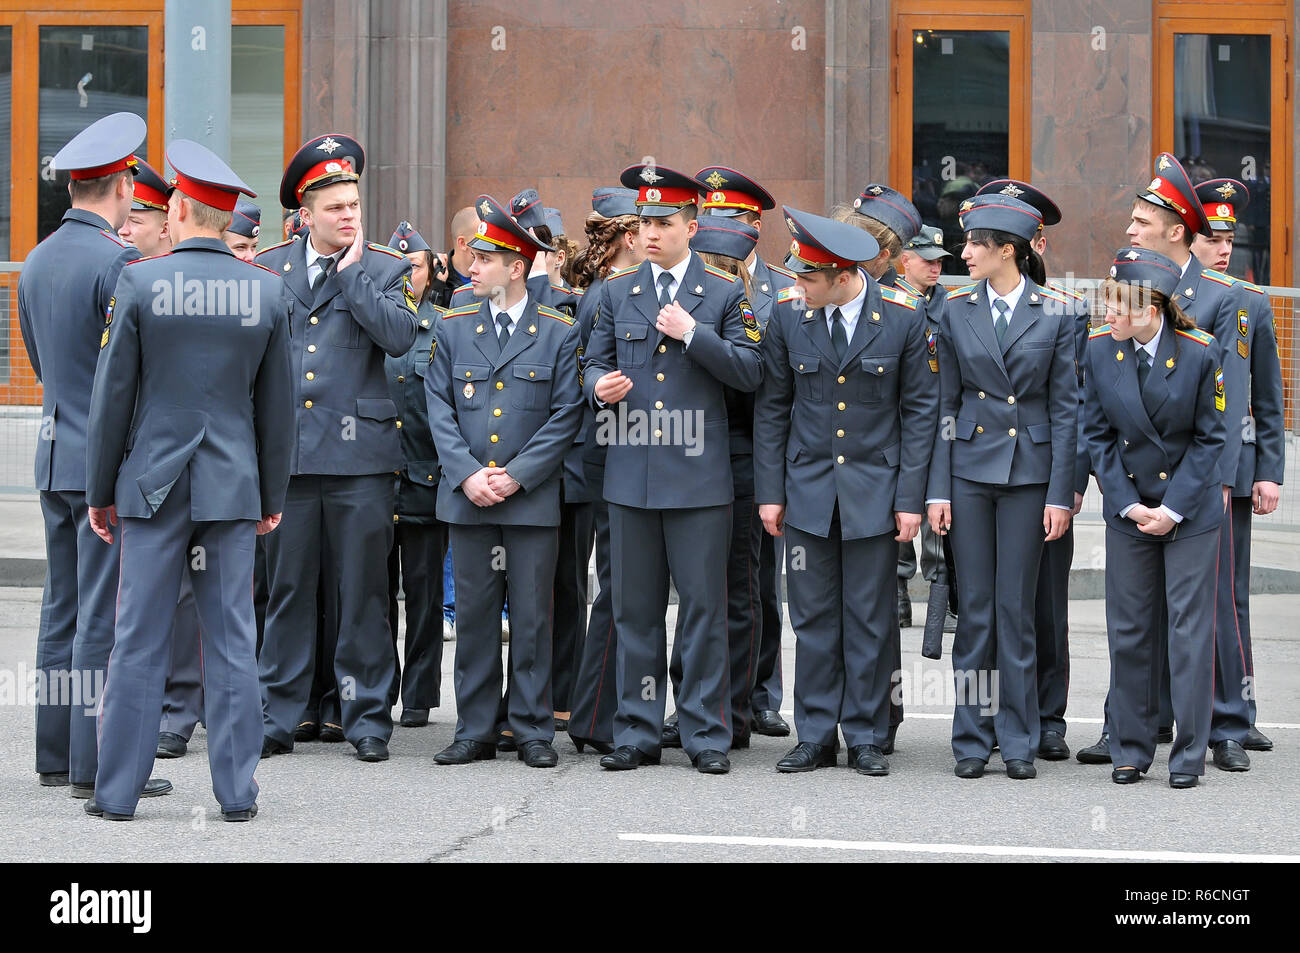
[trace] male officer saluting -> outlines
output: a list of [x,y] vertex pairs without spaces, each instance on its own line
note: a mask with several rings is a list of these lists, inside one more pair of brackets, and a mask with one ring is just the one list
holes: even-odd
[[794,238],[785,266],[799,274],[797,287],[778,294],[765,352],[765,377],[755,411],[755,479],[761,519],[770,535],[788,534],[790,615],[796,638],[795,719],[800,742],[776,766],[781,772],[803,772],[835,764],[839,723],[849,747],[849,764],[864,775],[886,775],[890,767],[883,750],[890,736],[890,686],[895,664],[892,645],[896,624],[892,587],[899,542],[911,541],[919,533],[929,459],[938,413],[938,375],[930,368],[925,323],[915,298],[875,283],[856,263],[874,260],[879,250],[874,238],[851,225],[784,207],[785,221]]
[[109,544],[120,523],[121,579],[116,636],[102,708],[100,758],[94,795],[85,812],[115,820],[131,820],[155,755],[155,725],[165,685],[174,613],[183,574],[192,581],[203,643],[204,679],[217,688],[206,697],[212,787],[227,821],[249,820],[255,815],[258,787],[253,777],[261,742],[251,581],[255,534],[270,532],[279,522],[289,470],[290,445],[283,438],[292,420],[287,318],[280,280],[262,268],[235,260],[221,239],[239,192],[253,194],[221,160],[198,143],[177,139],[167,150],[174,173],[168,224],[178,244],[167,258],[143,260],[122,271],[95,379],[88,433],[87,499],[91,526]]
[[260,664],[265,726],[264,756],[289,752],[311,690],[318,615],[318,585],[337,593],[337,648],[333,664],[340,690],[344,734],[363,761],[386,761],[392,724],[388,695],[395,665],[387,616],[387,560],[393,536],[394,472],[402,464],[397,432],[402,425],[387,387],[383,355],[401,356],[416,340],[416,304],[409,277],[411,264],[399,251],[362,240],[358,183],[365,155],[356,140],[339,134],[313,138],[294,155],[281,181],[282,206],[300,206],[310,237],[271,247],[257,260],[283,278],[289,315],[295,387],[292,473],[285,505],[285,530],[267,538],[270,600]]
[[609,504],[614,612],[618,633],[618,709],[615,719],[615,751],[600,760],[606,770],[626,770],[659,762],[666,691],[666,612],[670,574],[678,590],[683,663],[682,691],[676,699],[682,745],[700,773],[729,772],[728,680],[725,582],[733,491],[724,388],[752,392],[761,380],[760,331],[738,278],[705,265],[688,247],[696,228],[696,200],[706,187],[689,176],[661,166],[637,165],[623,171],[621,184],[637,188],[641,236],[648,259],[635,269],[613,273],[603,285],[586,356],[583,392],[605,412],[597,438],[607,443],[605,497]]
[[[96,769],[95,703],[113,641],[118,575],[118,550],[99,544],[89,526],[86,503],[86,425],[99,342],[119,271],[140,253],[116,237],[132,205],[134,153],[146,135],[145,122],[131,113],[116,113],[91,124],[54,155],[53,169],[72,172],[69,190],[72,208],[64,214],[61,226],[27,256],[18,285],[19,322],[29,360],[43,387],[42,425],[37,447],[35,477],[45,523],[48,565],[37,644],[37,665],[44,690],[36,707],[36,769],[44,786],[73,785],[73,796],[91,797]],[[49,686],[79,686],[81,698],[50,697]]]
[[460,764],[495,758],[497,709],[501,699],[500,617],[507,594],[513,620],[509,657],[512,668],[507,720],[521,759],[530,767],[554,767],[559,760],[552,746],[554,723],[550,689],[552,645],[551,602],[559,543],[561,466],[582,421],[577,359],[578,333],[572,317],[536,302],[525,287],[529,266],[539,251],[548,251],[488,195],[476,199],[482,222],[469,245],[475,255],[469,276],[481,303],[449,311],[439,322],[426,383],[430,427],[443,473],[438,492],[437,517],[449,524],[457,598],[458,633],[455,666],[458,721],[454,742],[434,757],[439,764]]

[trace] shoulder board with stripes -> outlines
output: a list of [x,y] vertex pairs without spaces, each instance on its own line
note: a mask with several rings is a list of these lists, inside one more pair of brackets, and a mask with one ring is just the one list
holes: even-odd
[[1208,333],[1200,329],[1177,329],[1176,334],[1194,341],[1204,346],[1208,346],[1215,341],[1214,337]]
[[296,240],[292,239],[286,240],[259,251],[255,257],[259,257],[273,250],[290,244]]
[[791,286],[786,288],[779,290],[775,296],[775,300],[781,302],[785,302],[799,298],[801,295],[797,286]]
[[881,288],[882,298],[893,303],[904,307],[910,310],[916,310],[917,306],[917,298],[891,287],[883,286]]
[[119,236],[107,229],[101,229],[100,233],[106,237],[112,239],[117,244],[122,247],[129,247],[129,243],[122,241]]
[[571,289],[562,285],[552,283],[550,286],[551,289],[562,294],[572,296],[577,296],[578,293]]
[[1089,340],[1100,337],[1110,336],[1112,331],[1111,325],[1105,324],[1089,332],[1088,337]]
[[367,242],[367,245],[370,250],[385,254],[398,259],[405,259],[405,255],[394,249],[388,246],[372,242]]
[[947,297],[950,299],[967,295],[976,289],[977,284],[972,284],[956,290],[950,291]]
[[443,320],[453,317],[468,314],[475,313],[479,310],[480,304],[475,304],[471,306],[455,308],[447,311],[441,315]]
[[542,305],[538,305],[538,313],[553,318],[569,325],[574,325],[574,318],[548,306]]
[[565,289],[568,293],[576,297],[582,297],[585,293],[584,289],[574,287],[570,287]]
[[896,288],[905,293],[916,297],[920,297],[920,292],[904,278],[900,276],[896,281]]
[[1086,300],[1086,296],[1078,292],[1069,289],[1057,283],[1052,282],[1046,290],[1049,290],[1073,299],[1076,301],[1082,301]]
[[781,266],[770,263],[766,263],[769,270],[789,278],[794,279],[797,277],[793,272]]
[[265,271],[269,274],[279,277],[278,273],[273,270],[259,264],[255,262],[247,262],[247,264]]
[[1060,303],[1068,303],[1068,299],[1063,292],[1054,289],[1040,288],[1040,295],[1045,298],[1056,301]]
[[436,314],[440,316],[447,314],[450,309],[435,304],[431,305]]
[[1238,283],[1236,279],[1230,276],[1208,268],[1203,270],[1202,276],[1207,279],[1226,286],[1231,286]]
[[139,258],[126,263],[128,266],[165,257],[171,253],[169,252],[165,252],[157,255]]
[[619,278],[635,273],[640,266],[636,265],[630,267],[614,271],[609,274],[606,279],[607,282]]
[[729,283],[733,283],[740,280],[737,276],[707,264],[704,264],[704,270],[708,273],[725,280]]
[[1253,283],[1244,280],[1238,279],[1237,284],[1249,291],[1253,292],[1262,296],[1266,296],[1266,293],[1263,288]]

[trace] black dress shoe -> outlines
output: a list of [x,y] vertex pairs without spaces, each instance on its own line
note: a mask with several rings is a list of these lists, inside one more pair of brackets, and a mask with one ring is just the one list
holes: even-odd
[[1111,763],[1111,757],[1109,745],[1109,733],[1103,732],[1096,744],[1080,749],[1075,756],[1079,762],[1087,764],[1100,764]]
[[123,814],[108,812],[101,808],[92,797],[86,803],[83,808],[86,814],[112,821],[129,821],[133,819],[134,814]]
[[677,722],[672,722],[664,725],[661,734],[661,748],[681,748],[680,730]]
[[1249,757],[1241,745],[1234,741],[1221,741],[1213,746],[1213,764],[1221,770],[1235,772],[1249,771],[1250,765]]
[[389,760],[389,751],[387,743],[378,737],[366,737],[359,740],[356,745],[356,755],[359,760],[365,762],[379,762]]
[[1005,762],[1006,772],[1010,779],[1017,780],[1034,779],[1037,775],[1037,771],[1032,762],[1013,759]]
[[790,733],[790,727],[777,710],[766,709],[753,711],[753,731],[762,735],[776,737],[787,737]]
[[966,779],[973,779],[982,777],[985,771],[986,763],[980,759],[974,758],[969,758],[958,761],[954,769],[954,773],[956,777]]
[[287,744],[267,735],[264,739],[260,757],[263,759],[268,758],[274,755],[291,753],[293,750],[293,743]]
[[1252,751],[1272,751],[1274,746],[1272,741],[1268,737],[1264,735],[1252,724],[1248,731],[1247,737],[1245,742],[1242,746],[1245,750]]
[[247,809],[231,811],[222,811],[222,820],[229,822],[244,822],[249,821],[256,817],[259,809],[255,803]]
[[891,725],[888,731],[886,740],[884,744],[880,746],[882,754],[887,755],[894,754],[896,737],[899,725]]
[[558,763],[558,755],[550,743],[543,740],[534,740],[521,743],[518,747],[518,758],[531,768],[546,768],[555,767]]
[[886,776],[889,772],[889,764],[880,747],[873,745],[861,745],[848,748],[848,763],[857,773],[870,776]]
[[1198,782],[1198,776],[1190,774],[1176,773],[1171,773],[1169,777],[1169,787],[1177,789],[1191,788],[1197,786]]
[[692,760],[699,773],[719,775],[728,773],[730,769],[730,763],[726,753],[709,749],[700,752]]
[[594,739],[580,737],[569,733],[569,738],[574,745],[578,753],[582,753],[585,747],[590,747],[595,751],[603,755],[611,753],[614,749],[612,744]]
[[293,739],[296,742],[306,742],[316,740],[320,735],[320,724],[314,721],[302,721],[295,729]]
[[156,758],[169,759],[182,757],[187,752],[187,741],[182,735],[171,732],[160,732],[157,744],[156,753]]
[[407,727],[418,727],[427,726],[429,722],[429,709],[404,708],[400,720],[400,726]]
[[496,745],[467,739],[455,741],[433,757],[436,763],[446,765],[461,765],[480,760],[494,760],[497,753]]
[[751,733],[747,732],[743,734],[733,734],[730,749],[747,749],[751,747]]
[[54,787],[69,786],[69,778],[67,772],[45,772],[39,774],[39,782],[41,786]]
[[652,765],[660,764],[661,754],[648,755],[634,746],[626,745],[617,747],[613,752],[601,758],[599,763],[602,768],[615,771],[632,770],[643,764]]
[[824,767],[834,767],[837,762],[837,745],[824,745],[808,742],[800,742],[776,763],[776,771],[783,773],[796,773],[809,772]]
[[335,724],[326,722],[321,725],[319,736],[319,741],[330,743],[339,743],[345,741],[345,735],[342,726]]
[[898,602],[898,611],[900,628],[909,628],[913,625],[912,614],[912,606],[910,598],[900,598]]
[[1135,767],[1123,767],[1112,770],[1112,781],[1117,784],[1129,784],[1136,783],[1141,780],[1142,774],[1140,770]]
[[1070,750],[1061,733],[1053,730],[1049,730],[1042,733],[1038,748],[1038,756],[1048,761],[1060,761],[1069,759]]
[[517,751],[518,746],[511,731],[500,731],[496,743],[496,750],[503,752],[512,752]]
[[[172,792],[173,786],[169,780],[163,779],[149,779],[145,784],[140,794],[141,798],[162,796]],[[92,784],[71,784],[71,796],[80,799],[93,799],[96,785]]]
[[1174,731],[1172,726],[1167,727],[1162,727],[1158,729],[1156,739],[1157,744],[1171,744],[1174,740]]

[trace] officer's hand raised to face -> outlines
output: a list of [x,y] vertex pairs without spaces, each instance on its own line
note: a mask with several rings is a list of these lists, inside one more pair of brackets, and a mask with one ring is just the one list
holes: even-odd
[[472,474],[463,481],[461,487],[468,499],[477,506],[484,507],[490,506],[504,501],[505,497],[494,490],[489,478],[494,473],[505,473],[499,468],[484,467]]
[[614,371],[604,375],[598,379],[594,387],[594,395],[601,401],[607,404],[612,404],[622,400],[632,388],[633,382],[620,371]]
[[338,269],[340,271],[346,268],[361,261],[365,245],[362,228],[359,222],[358,223],[354,240],[343,257],[339,260]]

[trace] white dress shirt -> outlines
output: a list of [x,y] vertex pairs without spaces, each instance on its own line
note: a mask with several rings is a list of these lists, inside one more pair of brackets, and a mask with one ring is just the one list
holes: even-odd
[[862,286],[858,294],[851,300],[843,305],[827,305],[823,311],[828,330],[833,335],[834,326],[833,311],[838,307],[842,316],[848,343],[852,342],[855,330],[864,305],[867,292],[867,277],[859,272],[862,282]]
[[493,303],[489,302],[491,315],[495,331],[499,340],[501,335],[501,328],[498,322],[498,316],[504,313],[509,317],[508,331],[513,335],[525,309],[528,301],[528,295],[524,294],[515,304],[504,310],[499,308]]
[[327,259],[333,259],[337,269],[338,260],[343,255],[343,250],[332,255],[324,255],[316,250],[310,236],[308,236],[306,252],[307,274],[309,287],[314,284]]

